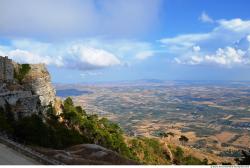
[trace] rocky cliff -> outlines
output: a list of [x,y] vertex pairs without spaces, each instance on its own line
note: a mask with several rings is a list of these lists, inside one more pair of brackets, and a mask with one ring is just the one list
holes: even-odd
[[52,86],[50,76],[44,64],[19,64],[11,60],[6,57],[0,57],[0,65],[1,63],[0,70],[0,85],[0,109],[7,111],[13,112],[15,118],[23,117],[24,116],[28,116],[35,113],[36,114],[43,113],[47,106],[50,104],[54,105],[55,101],[55,91]]
[[31,90],[33,94],[38,95],[42,106],[48,106],[51,102],[53,106],[55,102],[55,91],[51,83],[51,79],[46,67],[45,64],[31,64],[30,67],[30,71],[27,73],[22,81],[22,83],[24,87],[25,90]]

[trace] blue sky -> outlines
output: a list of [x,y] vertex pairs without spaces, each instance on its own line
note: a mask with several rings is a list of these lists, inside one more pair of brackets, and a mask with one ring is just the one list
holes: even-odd
[[250,1],[246,0],[128,0],[39,0],[1,0],[0,5],[0,55],[7,55],[14,60],[21,63],[46,63],[51,74],[53,82],[62,83],[69,83],[147,79],[178,80],[250,80]]

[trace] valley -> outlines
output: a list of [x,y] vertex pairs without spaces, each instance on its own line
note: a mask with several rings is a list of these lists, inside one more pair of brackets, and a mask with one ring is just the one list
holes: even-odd
[[[232,158],[240,155],[239,149],[250,149],[250,83],[246,82],[212,82],[174,81],[141,80],[134,82],[108,83],[89,85],[91,84],[55,84],[56,90],[60,90],[61,95],[71,96],[76,105],[80,105],[90,114],[97,114],[102,117],[105,117],[119,124],[124,130],[127,135],[134,136],[156,137],[172,143],[176,145],[180,145],[179,137],[183,135],[187,137],[188,141],[184,146],[225,158]],[[164,138],[160,137],[162,133],[173,133],[172,135]],[[75,89],[72,95],[70,89]]]

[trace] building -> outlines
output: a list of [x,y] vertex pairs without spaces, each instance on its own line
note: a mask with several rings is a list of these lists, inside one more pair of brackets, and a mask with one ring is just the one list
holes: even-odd
[[9,59],[6,55],[5,57],[1,56],[0,57],[0,81],[13,81],[14,79],[14,67],[11,59]]

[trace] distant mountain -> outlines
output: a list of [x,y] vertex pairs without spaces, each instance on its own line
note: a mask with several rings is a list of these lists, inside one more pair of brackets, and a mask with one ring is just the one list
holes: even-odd
[[85,94],[90,94],[94,93],[90,91],[85,91],[74,89],[59,89],[61,90],[57,90],[56,93],[57,96],[62,97],[77,96],[79,96]]

